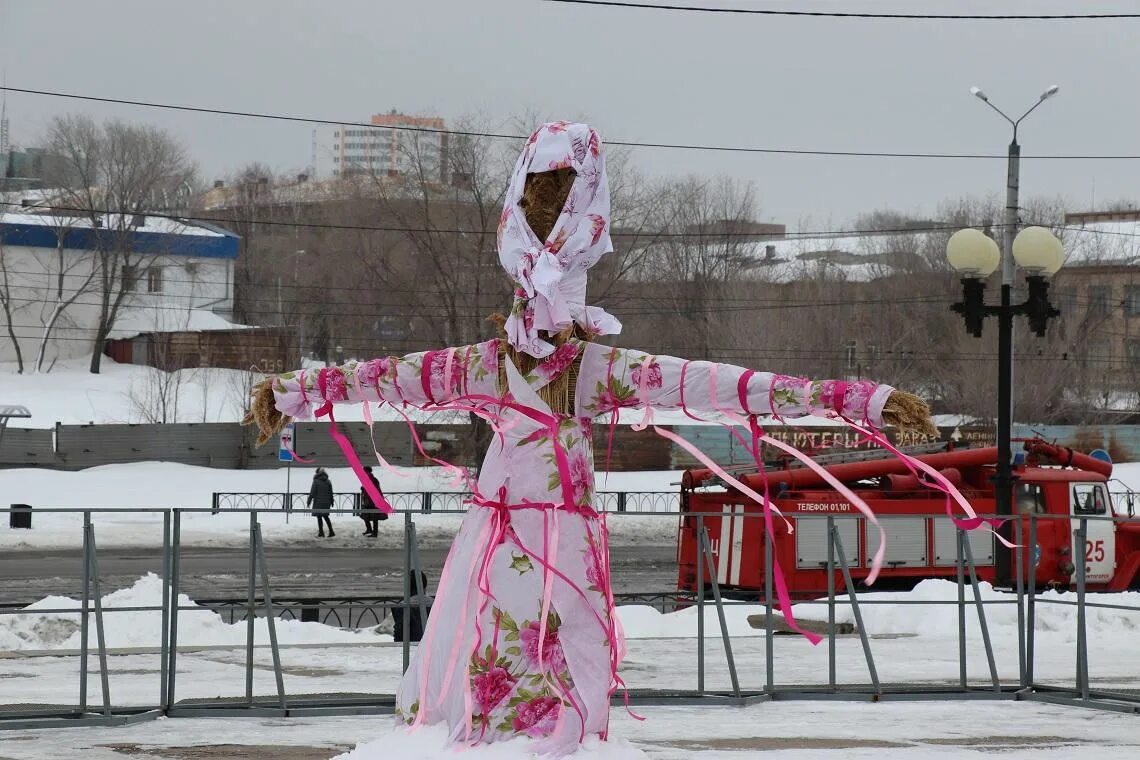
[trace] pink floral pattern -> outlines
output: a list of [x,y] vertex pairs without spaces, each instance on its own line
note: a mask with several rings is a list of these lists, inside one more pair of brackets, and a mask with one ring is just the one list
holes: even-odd
[[515,688],[518,679],[513,676],[505,667],[494,665],[485,672],[475,675],[472,679],[476,703],[482,714],[486,715],[490,713],[508,698]]
[[587,549],[583,550],[586,567],[586,578],[589,584],[589,590],[605,594],[606,564],[604,555],[599,541],[596,540],[592,534],[587,534]]
[[591,224],[591,244],[596,245],[599,241],[606,228],[606,222],[604,218],[596,214],[589,214],[588,218]]
[[574,362],[580,351],[580,345],[575,342],[568,342],[559,347],[547,358],[540,363],[536,369],[540,377],[548,381],[558,377]]
[[548,626],[543,639],[541,651],[541,664],[539,647],[540,627],[538,621],[528,621],[519,631],[519,635],[525,660],[529,668],[538,671],[545,669],[560,673],[566,669],[566,662],[559,639],[557,627]]
[[327,401],[334,403],[347,400],[348,396],[348,389],[346,379],[341,369],[337,367],[328,367],[320,370],[319,374],[318,387],[322,389],[322,397]]
[[534,737],[546,736],[552,733],[562,706],[561,701],[551,696],[540,696],[517,706],[515,716],[512,721],[512,727],[515,732]]
[[356,366],[356,376],[363,389],[370,390],[377,388],[382,378],[388,380],[395,374],[395,361],[387,357],[362,362]]
[[645,384],[647,389],[658,389],[662,387],[663,377],[660,364],[653,360],[647,367],[643,364],[634,365],[631,374],[631,382],[635,390],[640,389],[642,381],[643,371],[645,375]]
[[594,484],[593,460],[578,449],[568,455],[572,495],[576,505],[587,506],[591,504]]
[[[437,394],[445,389],[449,352],[445,351],[429,352],[430,372],[430,382],[433,389]],[[464,372],[463,361],[463,355],[459,349],[451,355],[451,386],[449,395],[462,393]]]

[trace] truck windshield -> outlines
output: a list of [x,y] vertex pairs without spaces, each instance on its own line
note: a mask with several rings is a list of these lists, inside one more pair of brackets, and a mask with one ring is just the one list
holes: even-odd
[[1107,513],[1107,506],[1103,488],[1096,484],[1073,484],[1073,514],[1102,515]]

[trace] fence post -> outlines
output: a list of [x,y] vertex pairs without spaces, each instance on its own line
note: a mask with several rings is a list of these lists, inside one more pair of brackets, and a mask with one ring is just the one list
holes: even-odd
[[958,632],[959,654],[960,686],[962,690],[966,690],[968,680],[966,642],[965,591],[964,557],[963,546],[964,535],[961,528],[955,527],[956,553],[956,576],[958,595]]
[[773,589],[774,551],[772,534],[767,530],[767,520],[765,520],[764,540],[765,586],[766,654],[765,669],[766,674],[765,689],[766,693],[771,696],[774,692],[774,640]]
[[1026,641],[1026,687],[1031,689],[1034,681],[1035,636],[1036,586],[1037,564],[1040,560],[1039,549],[1037,543],[1037,521],[1036,514],[1031,513],[1029,517],[1029,540],[1034,559],[1034,566],[1029,574],[1029,584],[1027,604]]
[[[432,494],[429,490],[428,492],[423,492],[422,499],[422,512],[428,513],[432,511]],[[410,514],[409,516],[409,522],[410,520]]]
[[104,715],[109,717],[111,713],[107,651],[98,569],[96,544],[93,524],[89,524],[85,527],[89,537],[89,559],[91,566],[91,576],[100,668],[103,709]]
[[170,549],[171,529],[170,510],[163,511],[163,550],[161,570],[163,589],[160,640],[160,706],[164,711],[167,706],[167,679],[169,664],[168,658],[169,654],[170,588]]
[[405,512],[404,537],[404,569],[402,610],[402,672],[406,673],[410,665],[410,645],[411,575],[411,553],[410,542],[412,529],[411,512]]
[[[696,581],[697,601],[697,640],[698,651],[697,674],[697,692],[703,694],[705,690],[705,675],[704,670],[705,666],[704,647],[704,618],[703,614],[704,600],[704,564],[701,560],[699,547],[698,547]],[[696,514],[697,525],[696,527],[698,543],[705,530],[703,518],[703,514]]]
[[213,514],[218,514],[220,510],[219,499],[219,492],[213,492],[211,502],[211,509]]
[[1077,574],[1077,661],[1076,665],[1077,685],[1082,699],[1088,700],[1090,695],[1087,649],[1086,604],[1086,565],[1087,518],[1081,518],[1076,536],[1073,559]]
[[247,586],[246,623],[246,703],[252,706],[253,702],[253,688],[254,668],[253,670],[256,608],[255,603],[257,564],[257,547],[256,543],[257,529],[257,513],[252,510],[249,514],[249,552]]
[[617,495],[617,511],[620,513],[624,513],[627,508],[627,495],[625,491],[619,491]]
[[714,599],[717,610],[723,644],[734,696],[739,698],[741,695],[738,676],[728,631],[723,601],[721,594],[712,556],[711,543],[708,536],[707,529],[703,529],[699,537],[700,541],[700,562],[707,562]]
[[835,548],[832,536],[835,529],[834,516],[830,515],[827,518],[828,545],[827,550],[827,563],[828,623],[829,659],[829,686],[834,689],[837,680],[836,643],[835,614]]
[[179,509],[174,508],[171,547],[170,600],[170,621],[167,675],[168,679],[167,694],[167,703],[164,707],[168,711],[173,707],[176,697],[176,677],[178,619],[179,615],[180,565],[180,545],[181,513]]
[[254,532],[254,545],[258,562],[260,566],[262,585],[262,590],[276,684],[280,708],[287,712],[287,706],[279,647],[275,626],[275,618],[263,540],[259,523],[255,519],[253,528]]
[[87,529],[90,525],[91,515],[89,511],[83,511],[83,554],[82,583],[83,595],[81,605],[81,615],[80,628],[81,640],[80,663],[81,678],[80,682],[79,707],[81,712],[87,712],[88,645],[90,592],[90,537]]
[[1025,588],[1024,575],[1026,571],[1026,556],[1021,516],[1017,514],[1014,526],[1014,531],[1016,548],[1015,553],[1017,567],[1016,584],[1018,627],[1019,681],[1019,687],[1023,689],[1028,687],[1026,665],[1025,600]]
[[992,683],[995,692],[1000,692],[1001,688],[986,616],[977,577],[976,569],[972,549],[963,532],[959,532],[959,535],[969,567],[970,579],[976,606],[979,624],[982,636]]
[[[854,584],[851,577],[841,537],[834,527],[832,535],[848,595],[851,601],[854,619],[860,638],[874,689],[877,694],[882,695],[876,668],[858,602]],[[858,556],[858,548],[856,550]]]

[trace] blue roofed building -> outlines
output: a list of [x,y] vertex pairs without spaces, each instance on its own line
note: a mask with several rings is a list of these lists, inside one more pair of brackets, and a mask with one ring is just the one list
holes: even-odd
[[15,361],[17,341],[27,363],[43,350],[47,365],[57,360],[90,355],[105,296],[113,300],[122,292],[121,308],[108,339],[122,339],[145,333],[241,328],[231,322],[234,300],[234,270],[239,248],[239,237],[224,229],[204,222],[149,215],[64,216],[57,213],[34,213],[9,205],[0,207],[0,335],[0,362]]

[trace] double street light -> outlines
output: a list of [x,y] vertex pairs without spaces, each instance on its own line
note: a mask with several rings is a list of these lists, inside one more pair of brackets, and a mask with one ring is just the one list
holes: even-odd
[[[1048,300],[1048,279],[1061,268],[1064,257],[1061,243],[1049,230],[1042,227],[1029,227],[1018,233],[1019,213],[1019,171],[1020,151],[1018,129],[1022,121],[1048,99],[1057,94],[1059,88],[1053,85],[1041,94],[1035,104],[1014,120],[991,102],[983,90],[972,87],[971,93],[1004,118],[1013,127],[1008,152],[1006,204],[1003,227],[1003,245],[1000,251],[995,241],[976,229],[962,229],[952,235],[947,245],[948,262],[962,275],[963,298],[951,308],[963,317],[968,332],[980,338],[985,318],[992,316],[998,317],[999,355],[997,428],[997,463],[994,480],[997,516],[1013,516],[1013,484],[1011,438],[1013,412],[1012,399],[1013,354],[1012,337],[1014,316],[1025,314],[1034,333],[1041,338],[1045,335],[1049,321],[1060,313]],[[984,300],[985,280],[1000,264],[1002,269],[1000,305],[985,305]],[[1029,298],[1019,304],[1012,304],[1012,291],[1016,265],[1026,271]],[[998,582],[1009,582],[1012,577],[1009,552],[997,552],[996,571]]]

